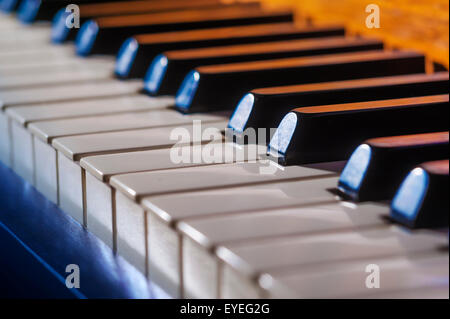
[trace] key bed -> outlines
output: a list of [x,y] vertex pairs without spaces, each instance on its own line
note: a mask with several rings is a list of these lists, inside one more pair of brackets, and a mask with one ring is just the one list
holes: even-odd
[[[425,74],[425,57],[417,52],[384,49],[382,41],[346,36],[342,26],[294,26],[292,11],[267,11],[257,3],[224,5],[214,1],[196,0],[189,4],[178,1],[136,1],[136,7],[125,9],[120,1],[100,1],[99,5],[80,0],[80,8],[93,11],[85,16],[74,45],[74,32],[61,25],[65,1],[44,1],[37,7],[32,0],[23,0],[18,8],[18,18],[27,23],[55,18],[54,24],[24,27],[8,16],[0,16],[0,160],[81,225],[104,242],[113,252],[174,298],[448,298],[448,72]],[[379,265],[383,283],[379,289],[366,288],[367,265]],[[0,6],[5,12],[16,8],[14,1],[1,1]],[[56,29],[61,37],[53,36],[53,42],[66,42],[63,46],[49,45]],[[273,129],[252,136],[250,129]]]

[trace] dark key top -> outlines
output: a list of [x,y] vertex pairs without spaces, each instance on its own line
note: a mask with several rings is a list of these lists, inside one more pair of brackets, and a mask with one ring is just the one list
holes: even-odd
[[27,23],[31,23],[35,21],[47,20],[47,21],[51,20],[58,11],[63,8],[71,4],[82,4],[98,2],[114,2],[119,0],[57,0],[22,0],[19,5],[17,15],[20,21]]
[[347,159],[355,148],[365,140],[369,138],[441,131],[446,131],[448,127],[449,105],[449,98],[448,94],[442,95],[376,101],[306,107],[294,109],[283,118],[271,140],[268,149],[269,155],[283,165],[311,163],[342,160]]
[[430,133],[387,137],[376,138],[367,140],[354,151],[341,174],[338,184],[338,188],[343,195],[357,201],[392,199],[401,182],[410,170],[421,163],[448,158],[449,136],[449,132]]
[[427,162],[412,170],[408,175],[399,188],[391,204],[391,218],[402,224],[412,228],[448,228],[449,224],[449,199],[448,195],[449,189],[449,159],[446,160]]
[[258,128],[275,128],[286,114],[291,110],[293,105],[297,107],[356,102],[398,98],[443,94],[449,92],[449,76],[447,72],[432,74],[419,74],[374,78],[309,84],[266,88],[253,90],[245,95],[238,104],[229,122],[228,127],[233,129],[234,133],[238,138],[247,129],[252,128],[257,132]]
[[[98,3],[81,5],[79,6],[81,14],[80,19],[81,24],[90,19],[107,16],[112,16],[145,13],[152,13],[170,11],[175,11],[183,9],[189,9],[201,7],[213,7],[224,6],[219,0],[169,0],[148,0],[144,1],[140,0],[138,1],[123,1],[108,3]],[[77,28],[70,28],[66,27],[66,20],[70,13],[66,12],[65,8],[61,8],[56,14],[53,20],[52,29],[52,41],[55,43],[61,43],[68,40],[74,40],[76,35]]]
[[18,8],[20,1],[18,0],[4,0],[0,1],[0,11],[2,11],[6,13],[10,13],[14,11]]
[[230,109],[234,108],[242,95],[252,89],[273,86],[310,83],[382,76],[407,74],[424,72],[424,55],[405,51],[399,52],[365,51],[367,52],[347,53],[314,57],[306,57],[219,65],[198,67],[187,75],[176,95],[176,107],[181,111],[187,113]]
[[144,87],[149,94],[154,95],[175,95],[185,75],[192,69],[199,66],[274,59],[338,53],[383,49],[383,43],[377,40],[357,38],[334,37],[332,38],[324,38],[304,40],[295,40],[279,42],[265,42],[263,43],[195,49],[174,51],[169,51],[157,56],[151,65],[146,75]]
[[102,17],[85,22],[78,33],[76,39],[76,52],[80,55],[99,54],[115,54],[124,40],[133,35],[143,33],[157,33],[175,31],[183,31],[193,29],[201,29],[219,27],[265,23],[288,22],[293,21],[293,14],[289,11],[280,11],[270,12],[261,9],[254,3],[247,4],[233,4],[219,9],[213,8],[200,8],[196,9],[148,14],[119,16],[113,17]]
[[345,31],[342,27],[313,27],[297,28],[293,23],[279,23],[275,24],[262,24],[247,26],[241,26],[174,32],[156,34],[138,35],[131,38],[127,39],[120,49],[117,59],[115,72],[118,77],[124,78],[143,77],[150,65],[153,59],[159,54],[168,50],[173,50],[195,48],[202,48],[222,45],[245,44],[261,42],[269,42],[294,39],[315,38],[330,36],[340,36],[344,35]]

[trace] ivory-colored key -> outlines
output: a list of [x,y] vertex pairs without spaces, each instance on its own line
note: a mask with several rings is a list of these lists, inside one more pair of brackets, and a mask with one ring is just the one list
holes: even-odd
[[[199,120],[203,122],[203,129],[210,128],[216,134],[209,134],[200,137],[200,140],[223,139],[220,131],[225,127],[225,123],[220,116],[208,115],[195,115],[191,117],[181,117],[177,112],[169,111],[172,117],[155,110],[147,115],[143,112],[134,114],[134,119],[131,113],[124,116],[116,116],[117,120],[103,126],[103,131],[121,131],[109,141],[97,148],[97,154],[107,154],[132,149],[134,145],[138,150],[171,147],[179,141],[173,133],[177,130],[183,130],[188,133],[193,120]],[[88,151],[97,145],[94,137],[93,143],[89,138],[82,144],[75,138],[57,139],[53,140],[52,149],[49,145],[43,146],[43,150],[52,151],[55,159],[55,166],[49,167],[48,162],[36,160],[36,180],[53,182],[57,178],[56,185],[51,188],[57,190],[56,197],[61,209],[73,217],[82,224],[86,224],[84,210],[85,172],[79,165],[79,161],[83,156],[96,153]],[[139,141],[125,144],[124,141],[129,140],[130,135],[125,134],[127,129],[124,125],[128,124],[130,128],[154,128],[153,132],[148,132],[133,130],[134,136]],[[40,149],[43,143],[35,147],[36,158],[39,158]],[[113,115],[106,119],[105,115],[102,120],[100,117],[92,117],[97,121],[112,119]],[[97,126],[97,132],[101,132],[102,127],[99,122]],[[135,146],[138,142],[142,146]],[[143,134],[152,134],[147,137]],[[84,134],[88,133],[87,129]]]
[[[115,250],[115,235],[113,231],[116,227],[115,222],[115,206],[113,194],[114,190],[108,183],[112,176],[129,173],[161,170],[204,165],[211,165],[224,162],[229,163],[239,161],[255,161],[260,154],[265,154],[266,147],[254,145],[239,146],[231,143],[223,143],[219,140],[208,144],[208,148],[211,152],[224,154],[218,162],[206,163],[202,161],[201,163],[189,160],[195,158],[201,158],[206,145],[184,146],[155,150],[110,154],[84,157],[80,161],[80,166],[85,170],[86,180],[85,191],[86,197],[85,204],[86,224],[87,228]],[[172,154],[186,154],[188,161],[175,161]]]
[[276,270],[291,269],[309,266],[331,265],[335,262],[356,260],[365,258],[375,260],[379,258],[391,256],[406,256],[411,258],[416,254],[437,252],[448,244],[447,236],[433,231],[419,231],[411,233],[397,226],[389,226],[364,230],[318,234],[307,236],[303,235],[274,239],[266,239],[237,243],[224,244],[217,249],[217,254],[222,263],[221,272],[224,276],[219,279],[222,285],[221,297],[225,298],[236,297],[254,297],[259,295],[258,289],[254,279]]
[[21,25],[15,21],[15,25],[0,30],[0,48],[5,49],[4,51],[18,48],[23,47],[31,48],[44,47],[50,47],[50,42],[49,42],[51,30],[49,25],[33,26],[33,28],[26,26]]
[[4,76],[0,77],[0,90],[6,90],[10,89],[54,85],[60,85],[65,83],[69,83],[71,84],[79,82],[88,82],[100,81],[105,79],[112,78],[112,69],[103,65],[94,66],[90,65],[81,65],[73,70],[55,69],[44,73],[29,75],[31,74],[23,74],[8,76]]
[[370,298],[377,299],[449,299],[449,284],[444,284],[440,285],[438,284],[435,286],[422,288],[411,290],[396,291],[382,294],[373,294]]
[[58,102],[68,101],[76,99],[84,99],[111,96],[116,96],[126,94],[136,94],[142,87],[141,81],[135,80],[125,82],[121,82],[112,79],[90,83],[75,83],[56,86],[10,90],[6,91],[0,91],[0,104],[2,110],[8,107],[27,104]]
[[49,46],[41,47],[31,50],[12,49],[5,51],[0,51],[0,64],[19,64],[27,61],[32,59],[33,61],[40,62],[60,60],[65,60],[74,56],[74,48],[71,45],[56,47]]
[[10,134],[10,130],[9,121],[7,117],[4,113],[0,111],[0,161],[7,166],[11,166],[10,137],[9,139]]
[[[41,141],[32,142],[32,133],[25,129],[29,123],[46,120],[53,120],[67,118],[78,118],[90,116],[139,111],[143,111],[163,108],[173,104],[173,99],[168,97],[164,98],[155,99],[142,95],[132,95],[130,96],[84,100],[74,102],[54,103],[12,107],[6,110],[6,115],[2,115],[0,119],[0,128],[6,135],[0,139],[2,149],[4,153],[2,157],[9,158],[8,154],[17,153],[16,167],[22,165],[22,169],[17,169],[19,173],[24,169],[22,161],[28,162],[25,166],[26,170],[34,170],[34,164],[30,161],[32,157],[22,157],[23,151],[28,156],[33,148],[35,143],[39,149],[36,154],[32,154],[38,162],[42,161],[45,163],[54,157],[51,149],[46,148]],[[37,189],[47,196],[47,198],[56,203],[56,189],[49,193],[49,186],[55,183],[48,184],[48,179],[42,186],[42,181],[43,172],[37,172],[38,181],[35,181],[32,174],[20,174],[27,177],[28,182],[33,182]],[[9,129],[10,121],[15,121],[14,127],[15,135],[7,134]],[[56,176],[56,172],[51,174]],[[5,117],[9,115],[9,119]]]
[[322,175],[323,171],[297,166],[292,166],[283,168],[279,167],[273,162],[265,160],[261,160],[253,163],[235,163],[212,166],[189,167],[181,169],[175,171],[171,170],[156,172],[148,172],[128,174],[111,178],[111,185],[125,194],[132,200],[139,201],[142,197],[167,193],[171,193],[229,187],[243,185],[290,180],[313,176]]
[[2,17],[0,21],[0,32],[4,31],[5,29],[7,30],[11,28],[15,28],[15,27],[19,26],[19,24],[16,19],[13,18],[13,16],[5,14],[2,14]]
[[94,99],[56,103],[41,104],[12,107],[8,108],[5,113],[12,119],[25,126],[32,122],[73,118],[98,115],[113,114],[141,111],[147,111],[155,109],[163,109],[173,104],[173,98],[169,97],[163,97],[156,99],[140,94],[115,97],[110,97]]
[[218,287],[217,283],[219,263],[214,254],[214,249],[222,243],[226,243],[293,235],[320,233],[347,230],[356,230],[369,227],[380,226],[387,224],[383,218],[389,214],[389,206],[380,204],[362,204],[357,206],[347,202],[334,203],[272,210],[220,215],[216,217],[206,218],[179,220],[177,229],[183,234],[182,243],[182,273],[184,296],[190,298],[217,298]]
[[[448,253],[432,253],[415,256],[402,256],[387,258],[368,258],[363,260],[316,265],[280,272],[274,270],[271,274],[259,278],[258,282],[262,296],[270,298],[361,298],[388,297],[393,293],[397,293],[397,298],[407,298],[409,291],[419,291],[417,297],[427,297],[426,293],[419,292],[425,289],[431,289],[441,286],[447,287],[447,299],[448,295],[449,258]],[[370,275],[378,275],[380,280],[372,279]]]
[[[0,107],[4,109],[14,105],[23,105],[20,102],[38,103],[63,101],[77,99],[110,96],[118,96],[128,94],[135,94],[141,86],[140,81],[131,81],[126,83],[122,83],[117,81],[106,81],[104,82],[90,83],[55,86],[50,88],[42,88],[23,90],[12,90],[4,92],[0,92]],[[6,152],[2,157],[8,157],[12,160],[10,164],[15,171],[29,182],[34,184],[33,175],[33,165],[30,166],[33,160],[33,150],[32,133],[17,123],[10,123],[6,118],[6,124],[1,125],[0,143]],[[14,164],[14,158],[18,161],[25,161],[27,164],[21,163]],[[95,125],[91,129],[95,129]],[[7,147],[9,144],[9,152]],[[15,152],[17,156],[13,156]],[[1,98],[6,96],[6,99]]]
[[114,64],[112,57],[107,57],[103,56],[101,57],[94,57],[87,59],[81,59],[78,57],[74,57],[64,60],[60,60],[40,62],[29,60],[23,62],[19,64],[0,64],[0,76],[3,77],[24,75],[31,77],[35,75],[41,75],[47,73],[60,72],[65,73],[69,73],[80,68],[85,68],[91,66],[95,68],[103,66],[106,68],[112,68]]
[[[181,270],[180,266],[181,238],[179,234],[173,227],[178,220],[195,217],[214,216],[221,214],[254,211],[293,206],[300,206],[331,201],[336,201],[335,196],[326,190],[335,186],[338,178],[331,176],[329,171],[322,171],[321,175],[317,175],[319,170],[311,170],[308,174],[305,168],[305,178],[300,180],[280,183],[271,183],[256,185],[162,195],[144,198],[141,202],[142,208],[119,191],[116,195],[117,251],[134,264],[144,266],[146,255],[148,260],[150,278],[175,295],[181,294],[180,280]],[[130,224],[137,224],[141,221],[147,222],[146,226],[141,226],[138,230],[131,232]],[[128,254],[129,250],[134,251],[133,255]]]
[[[11,90],[5,91],[0,91],[0,111],[3,111],[9,107],[27,104],[51,103],[61,101],[79,100],[111,96],[111,97],[129,94],[135,94],[143,85],[138,81],[130,81],[126,83],[110,80],[112,81],[106,81],[94,83],[86,83],[47,87]],[[9,139],[11,138],[7,128],[9,124],[0,128],[4,129],[0,133],[0,140]],[[0,144],[6,145],[7,141],[2,141]]]

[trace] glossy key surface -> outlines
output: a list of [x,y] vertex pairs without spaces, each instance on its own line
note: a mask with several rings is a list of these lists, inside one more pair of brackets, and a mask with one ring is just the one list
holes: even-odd
[[330,55],[271,60],[199,67],[191,71],[185,78],[176,95],[176,106],[180,111],[188,113],[192,112],[209,111],[221,109],[233,109],[244,93],[255,88],[261,88],[270,86],[300,84],[382,76],[407,74],[424,72],[424,57],[414,52],[400,52],[366,51],[368,52],[345,53]]
[[355,200],[366,200],[391,199],[394,195],[401,182],[411,169],[423,162],[448,158],[448,152],[449,136],[448,132],[418,134],[376,138],[367,140],[365,143],[357,147],[349,159],[341,175],[339,182],[339,189],[345,195]]
[[447,115],[449,111],[448,94],[431,96],[342,104],[306,107],[298,108],[287,114],[280,123],[270,142],[268,149],[272,157],[285,165],[297,163],[310,163],[345,159],[350,155],[354,148],[368,138],[397,135],[432,132],[439,130],[445,130],[448,126]]

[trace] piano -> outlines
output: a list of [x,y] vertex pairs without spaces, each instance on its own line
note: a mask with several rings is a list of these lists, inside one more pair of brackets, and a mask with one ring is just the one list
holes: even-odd
[[[34,298],[283,298],[449,299],[449,152],[449,122],[448,23],[446,57],[430,41],[425,45],[392,45],[407,42],[395,36],[374,37],[372,33],[354,32],[356,22],[338,23],[326,18],[333,13],[324,11],[321,19],[313,15],[318,6],[267,5],[265,1],[173,0],[93,1],[37,0],[0,0],[0,231],[2,242],[0,268],[0,296]],[[72,17],[65,7],[73,2],[79,5],[81,28],[69,28],[67,23]],[[448,20],[448,1],[432,1],[440,19]],[[425,6],[426,1],[414,1],[413,8]]]

